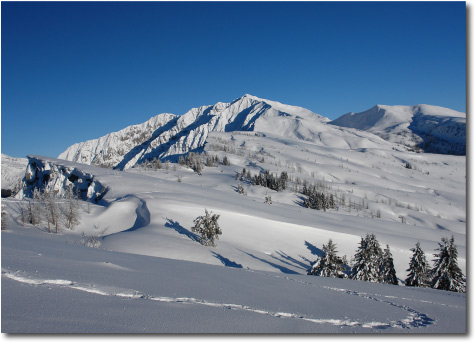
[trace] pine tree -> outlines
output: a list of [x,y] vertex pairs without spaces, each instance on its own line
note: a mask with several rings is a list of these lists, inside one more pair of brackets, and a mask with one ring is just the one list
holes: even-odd
[[320,276],[327,277],[344,278],[347,276],[344,272],[345,268],[342,258],[337,256],[336,245],[330,239],[327,245],[323,245],[323,255],[313,264],[312,268],[308,270],[307,274],[310,275]]
[[207,209],[205,209],[205,216],[198,216],[193,222],[196,224],[192,227],[192,231],[198,233],[200,236],[200,244],[207,246],[216,246],[215,240],[219,239],[219,235],[223,234],[217,222],[220,216],[216,214],[211,215],[212,213],[208,213]]
[[420,246],[420,242],[416,242],[416,247],[411,249],[413,255],[410,261],[409,266],[407,270],[409,273],[405,281],[405,286],[424,287],[429,286],[429,267],[424,253]]
[[381,280],[380,272],[382,261],[382,251],[374,234],[367,234],[365,238],[361,238],[360,246],[354,257],[355,261],[350,275],[350,279],[374,282],[380,282]]
[[390,251],[389,245],[386,245],[386,249],[384,249],[382,257],[382,265],[381,272],[382,282],[388,284],[398,285],[398,280],[396,274],[396,272],[394,266],[394,261],[392,255]]
[[225,157],[224,155],[223,160],[222,162],[224,166],[228,166],[231,165],[226,155]]
[[457,263],[458,252],[454,243],[454,239],[453,235],[449,241],[446,237],[442,238],[442,243],[439,243],[438,253],[433,255],[438,259],[434,259],[434,266],[431,272],[432,279],[431,283],[431,287],[437,289],[449,291],[466,293],[466,286],[465,277],[462,272]]

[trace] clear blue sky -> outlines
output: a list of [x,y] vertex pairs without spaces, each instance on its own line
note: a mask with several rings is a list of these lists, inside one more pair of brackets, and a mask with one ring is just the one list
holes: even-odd
[[296,3],[185,3],[73,2],[57,3],[1,2],[1,152],[17,157],[36,154],[55,157],[73,143],[95,138],[144,121],[161,112],[183,114],[192,107],[230,101],[247,93],[288,104],[301,106],[332,119],[351,111],[359,112],[378,104],[396,105],[431,104],[466,112],[465,2],[331,3],[306,2]]

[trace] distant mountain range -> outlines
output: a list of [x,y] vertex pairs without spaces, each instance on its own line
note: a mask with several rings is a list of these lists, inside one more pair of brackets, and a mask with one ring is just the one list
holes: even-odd
[[160,114],[141,124],[130,126],[97,139],[75,144],[59,155],[60,159],[124,170],[154,158],[167,159],[175,161],[183,154],[202,151],[210,132],[253,131],[311,142],[321,146],[348,149],[370,148],[412,150],[451,154],[465,154],[466,147],[465,140],[466,115],[449,109],[427,105],[407,106],[376,106],[367,111],[357,114],[349,113],[333,121],[300,107],[287,105],[249,95],[245,95],[229,103],[219,103],[192,109],[183,115]]

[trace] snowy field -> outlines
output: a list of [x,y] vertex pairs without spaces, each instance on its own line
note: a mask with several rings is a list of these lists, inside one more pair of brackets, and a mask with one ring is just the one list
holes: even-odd
[[9,333],[372,333],[458,333],[466,331],[466,295],[437,290],[406,287],[288,273],[270,272],[219,266],[91,248],[73,242],[68,235],[57,236],[44,233],[34,228],[16,227],[2,234],[2,332]]
[[[465,157],[397,151],[392,149],[363,148],[357,149],[332,148],[308,142],[283,138],[276,135],[245,132],[215,133],[208,135],[207,154],[229,159],[230,166],[204,167],[200,175],[182,165],[171,163],[158,170],[136,167],[123,172],[38,156],[45,162],[82,170],[109,189],[98,205],[80,202],[80,223],[70,230],[63,227],[59,234],[49,234],[46,226],[21,225],[20,215],[21,199],[5,199],[10,227],[2,233],[2,333],[100,333],[105,332],[208,333],[462,333],[466,331],[466,295],[438,290],[404,287],[403,283],[414,246],[418,240],[431,263],[440,238],[454,236],[459,255],[458,264],[466,275],[466,192]],[[331,238],[337,246],[338,254],[352,260],[361,238],[370,233],[374,233],[382,246],[390,245],[400,286],[309,276],[305,273],[322,252],[322,246]],[[216,247],[202,246],[191,229],[194,218],[204,214],[205,208],[220,215],[219,222],[222,232]],[[335,208],[324,211],[304,208],[302,195],[295,192],[298,177],[300,183],[317,184],[337,199]],[[279,192],[236,179],[244,167],[254,175],[265,169],[278,175],[284,170],[291,177],[287,189]],[[87,242],[93,236],[101,245],[97,248],[86,247]],[[236,192],[239,184],[243,185],[246,195]],[[263,203],[269,194],[272,198],[272,205]]]

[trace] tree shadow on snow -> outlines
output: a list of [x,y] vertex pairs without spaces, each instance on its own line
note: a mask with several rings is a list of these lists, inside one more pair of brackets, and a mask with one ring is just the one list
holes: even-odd
[[312,255],[316,255],[318,257],[322,257],[323,255],[323,251],[310,243],[307,241],[306,240],[304,244],[308,248]]
[[193,241],[199,242],[200,240],[199,236],[188,230],[182,226],[176,221],[166,218],[168,222],[166,224],[165,222],[165,227],[174,229],[174,230],[180,234],[184,235]]
[[279,256],[280,258],[271,255],[271,257],[279,261],[289,265],[292,266],[300,268],[304,270],[307,270],[309,266],[303,262],[300,261],[288,255],[282,251],[281,250],[279,251],[275,251]]
[[297,205],[302,206],[300,207],[305,207],[304,202],[305,204],[305,199],[307,199],[303,196],[299,195],[297,195],[297,200],[292,201]]
[[250,253],[237,249],[240,251],[255,259],[267,264],[279,270],[283,273],[290,274],[300,274],[283,266],[281,266],[279,265],[264,259],[258,257]]
[[221,261],[224,265],[224,266],[229,267],[239,268],[243,268],[244,267],[240,264],[234,262],[215,252],[211,252],[213,255],[215,257]]

